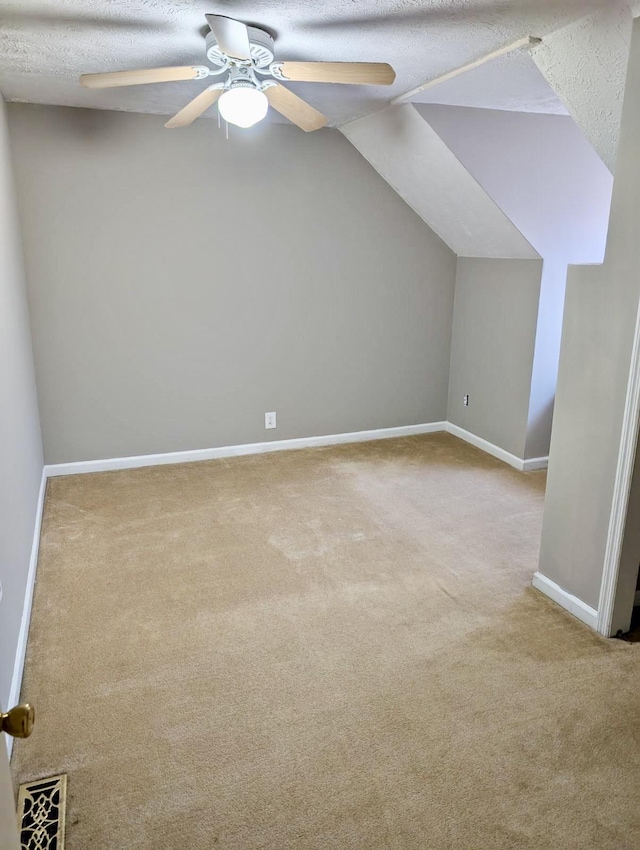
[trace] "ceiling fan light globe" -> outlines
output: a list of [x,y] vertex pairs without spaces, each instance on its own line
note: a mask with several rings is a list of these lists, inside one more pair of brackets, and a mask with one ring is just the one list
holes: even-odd
[[223,92],[218,102],[218,106],[220,114],[224,120],[241,128],[248,128],[263,120],[267,113],[269,104],[266,95],[258,89],[247,87],[236,87]]

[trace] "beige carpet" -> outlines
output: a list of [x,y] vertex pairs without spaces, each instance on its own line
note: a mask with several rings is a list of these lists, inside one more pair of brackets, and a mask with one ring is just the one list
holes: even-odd
[[37,705],[37,725],[31,740],[17,743],[13,763],[16,781],[62,772],[69,773],[68,850],[191,850],[195,848],[335,850],[493,850],[518,847],[534,850],[636,850],[640,847],[639,646],[600,639],[528,586],[537,561],[545,475],[518,473],[445,434],[372,443],[50,480],[23,696]]

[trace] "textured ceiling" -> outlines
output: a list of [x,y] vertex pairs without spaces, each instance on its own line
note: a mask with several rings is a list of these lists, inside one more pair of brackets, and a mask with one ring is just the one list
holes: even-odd
[[[395,95],[525,35],[544,36],[584,15],[595,6],[606,6],[608,0],[350,0],[326,0],[151,0],[0,0],[0,87],[6,99],[165,114],[175,113],[205,86],[198,81],[92,91],[79,87],[78,76],[82,73],[204,62],[203,41],[205,12],[217,12],[266,27],[276,36],[277,59],[389,61],[398,72],[395,86],[382,88],[301,84],[290,86],[338,125],[376,110]],[[558,102],[526,59],[501,62],[483,75],[461,79],[429,98],[442,103],[525,111],[563,111]]]
[[532,57],[540,71],[566,106],[570,114],[613,174],[615,169],[632,29],[632,18],[626,0],[611,0],[606,9],[601,9],[548,36],[543,43],[532,51]]

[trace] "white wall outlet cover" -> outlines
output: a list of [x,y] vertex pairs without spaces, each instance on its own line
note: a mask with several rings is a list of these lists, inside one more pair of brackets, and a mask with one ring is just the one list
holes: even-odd
[[276,412],[265,412],[265,429],[276,429]]

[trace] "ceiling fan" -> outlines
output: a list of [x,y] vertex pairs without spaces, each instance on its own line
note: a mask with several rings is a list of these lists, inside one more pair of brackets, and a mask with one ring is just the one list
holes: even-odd
[[343,62],[305,62],[291,61],[275,62],[274,39],[264,30],[224,16],[207,14],[206,19],[211,31],[206,35],[206,57],[214,68],[203,65],[85,74],[80,77],[81,84],[91,89],[206,78],[226,74],[224,81],[211,84],[164,125],[168,128],[187,127],[217,101],[220,114],[226,122],[245,128],[252,126],[264,118],[270,106],[305,131],[317,130],[327,124],[327,118],[279,82],[290,81],[376,85],[391,85],[395,80],[395,71],[386,63]]

